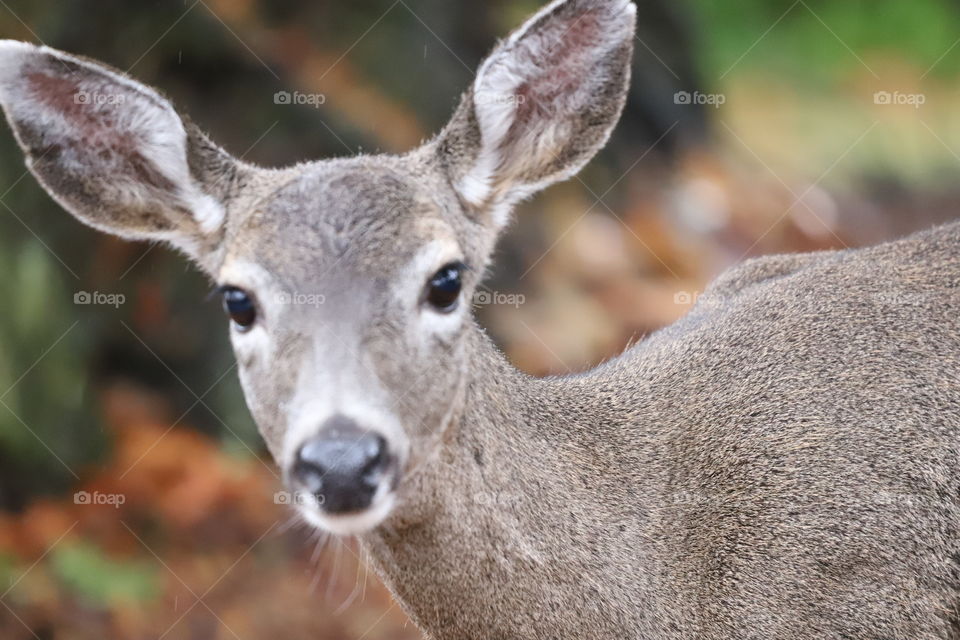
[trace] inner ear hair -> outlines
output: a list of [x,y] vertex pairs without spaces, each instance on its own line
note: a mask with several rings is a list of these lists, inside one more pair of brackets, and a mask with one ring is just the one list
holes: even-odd
[[487,212],[493,225],[503,225],[509,206],[553,183],[571,177],[602,148],[619,118],[627,95],[634,36],[636,8],[630,0],[558,0],[550,4],[499,45],[481,66],[474,85],[464,96],[452,120],[441,135],[438,148],[445,169],[462,200],[473,209]]
[[103,231],[134,239],[167,241],[199,260],[217,244],[226,221],[226,202],[242,177],[241,164],[214,144],[193,124],[180,118],[170,102],[153,89],[106,65],[44,47],[13,41],[0,41],[0,103],[27,158],[28,167],[52,196],[79,219]]

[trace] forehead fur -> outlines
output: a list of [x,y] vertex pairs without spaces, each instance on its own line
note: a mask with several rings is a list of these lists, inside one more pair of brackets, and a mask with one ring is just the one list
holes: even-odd
[[326,161],[302,165],[284,184],[267,196],[234,224],[228,239],[227,258],[253,262],[274,273],[281,273],[293,280],[308,279],[335,265],[361,273],[384,273],[385,269],[397,268],[410,259],[421,245],[443,231],[452,238],[458,236],[455,206],[450,200],[452,193],[432,171],[417,171],[399,158],[380,156]]

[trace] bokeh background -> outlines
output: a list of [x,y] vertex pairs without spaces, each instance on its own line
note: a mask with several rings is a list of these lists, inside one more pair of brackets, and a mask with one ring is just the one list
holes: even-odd
[[[61,211],[24,170],[21,154],[4,126],[0,144],[0,633],[3,639],[403,639],[420,637],[365,566],[357,544],[312,535],[275,496],[280,482],[242,402],[219,303],[208,299],[210,283],[166,248],[120,242],[88,230]],[[960,3],[952,0],[641,0],[631,101],[608,149],[579,177],[522,206],[476,306],[478,315],[517,367],[535,374],[558,374],[588,368],[683,314],[712,276],[749,255],[867,245],[956,217],[960,200]],[[233,153],[266,166],[370,151],[403,151],[440,129],[490,46],[539,6],[534,0],[150,0],[0,0],[0,37],[38,42],[103,60],[162,90]],[[284,104],[277,92],[313,96],[309,104]]]

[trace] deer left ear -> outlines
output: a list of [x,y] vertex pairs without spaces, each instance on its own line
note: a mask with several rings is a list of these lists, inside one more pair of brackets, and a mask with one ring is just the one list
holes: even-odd
[[225,222],[224,188],[241,164],[210,143],[193,125],[185,125],[170,103],[152,89],[111,68],[50,49],[14,41],[0,41],[0,103],[27,158],[27,165],[50,194],[77,218],[101,230],[128,238],[167,241],[199,260],[218,246]]
[[509,205],[557,181],[571,177],[587,163],[606,142],[621,113],[627,94],[635,28],[636,6],[629,0],[557,0],[543,9],[501,44],[481,66],[472,90],[466,94],[457,113],[440,138],[441,159],[462,199],[477,210],[490,212],[495,219],[505,215]]

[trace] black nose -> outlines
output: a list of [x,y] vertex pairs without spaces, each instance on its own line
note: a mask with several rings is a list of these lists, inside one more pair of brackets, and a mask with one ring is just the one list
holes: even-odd
[[376,491],[390,465],[386,444],[382,436],[360,428],[351,420],[342,416],[336,416],[325,423],[317,436],[303,444],[298,453],[292,472],[292,480],[295,489],[315,496],[323,511],[333,514],[338,514],[361,511],[369,507]]

